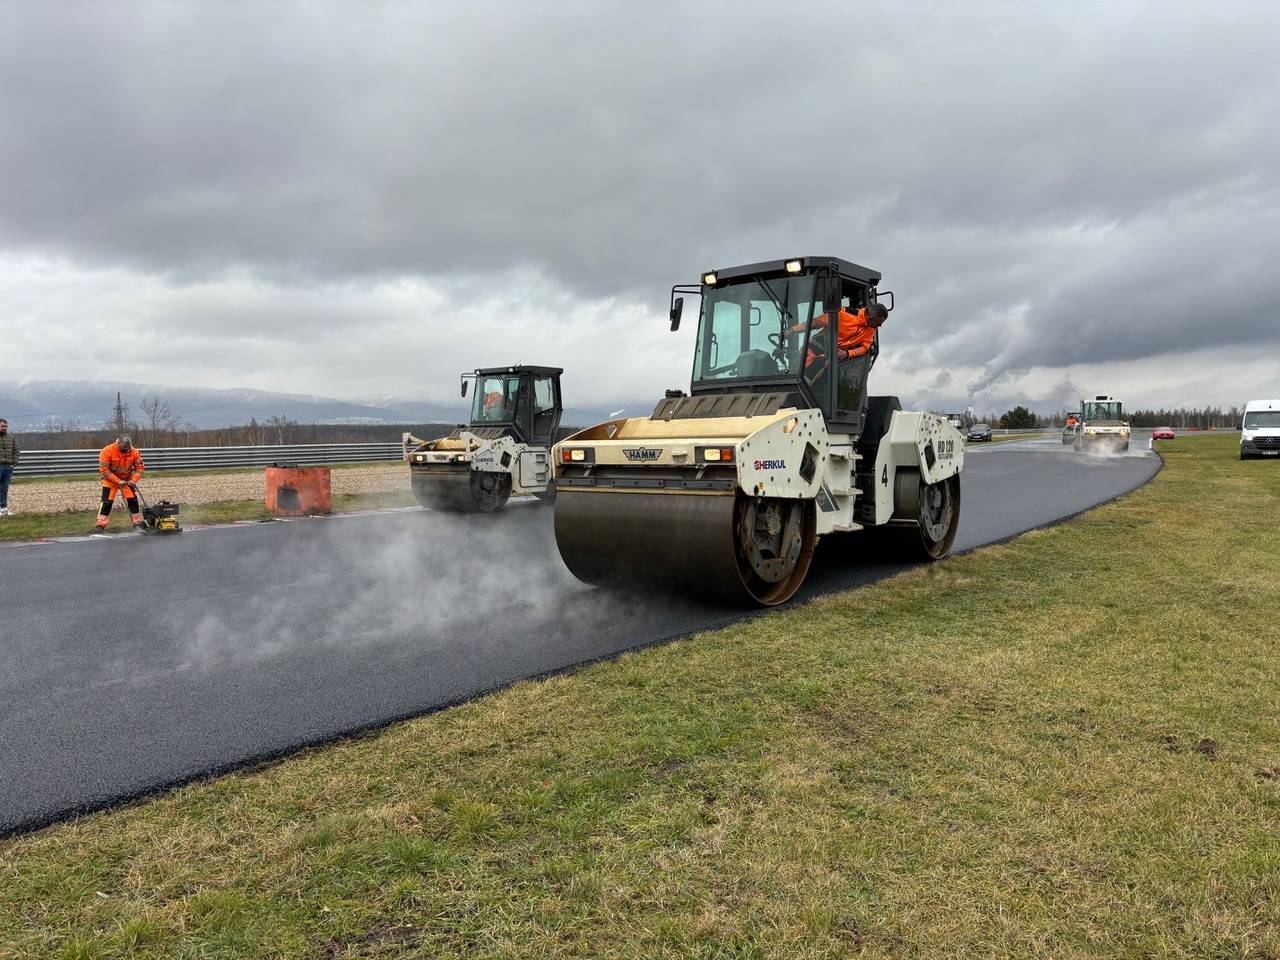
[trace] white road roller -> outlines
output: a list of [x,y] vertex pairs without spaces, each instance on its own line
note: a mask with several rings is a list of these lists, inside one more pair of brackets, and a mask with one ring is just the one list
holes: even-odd
[[[767,606],[786,602],[803,584],[819,536],[874,527],[892,528],[920,559],[940,559],[949,553],[958,526],[964,446],[960,432],[940,415],[903,411],[897,397],[868,397],[866,380],[879,350],[878,328],[894,305],[891,292],[877,292],[880,272],[834,257],[805,257],[707,271],[698,285],[672,287],[671,330],[679,327],[685,293],[702,296],[690,395],[671,390],[648,417],[617,419],[578,432],[554,446],[556,481],[555,533],[561,556],[577,578],[593,584],[657,582],[697,595],[713,594]],[[881,550],[885,540],[846,539],[848,550]],[[836,343],[832,344],[830,316],[838,316]]]
[[1080,419],[1076,427],[1073,443],[1075,451],[1089,453],[1115,453],[1127,451],[1129,447],[1131,428],[1123,413],[1123,403],[1117,398],[1107,395],[1097,395],[1093,398],[1082,400]]
[[549,500],[554,494],[554,475],[549,448],[557,433],[562,412],[560,384],[561,368],[518,365],[508,367],[478,369],[462,376],[461,395],[466,396],[470,382],[475,384],[470,421],[445,437],[426,441],[406,434],[405,441],[414,494],[419,503],[428,508],[467,512],[491,512],[502,508],[510,496],[532,495]]

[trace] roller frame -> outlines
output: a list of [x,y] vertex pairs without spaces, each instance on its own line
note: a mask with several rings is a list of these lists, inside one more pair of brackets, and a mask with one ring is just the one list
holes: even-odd
[[452,436],[423,442],[406,454],[413,477],[438,477],[446,484],[461,470],[505,474],[511,476],[511,496],[545,495],[555,482],[548,447],[525,444],[508,435],[486,440],[467,430],[461,430]]
[[[750,496],[813,500],[817,503],[816,535],[863,529],[858,519],[858,499],[872,494],[855,486],[862,457],[851,435],[829,430],[820,411],[809,409],[785,409],[769,416],[661,421],[644,418],[612,421],[578,432],[552,448],[560,490],[644,490],[645,473],[661,467],[688,476],[687,482],[667,480],[654,490],[669,494],[711,492],[699,488],[697,451],[702,448],[734,449],[735,488]],[[929,413],[894,411],[888,430],[875,450],[874,526],[890,523],[895,514],[896,473],[903,468],[918,470],[922,483],[931,484],[961,473],[965,449],[960,432],[943,418]],[[627,477],[608,481],[573,475],[586,469],[583,464],[561,463],[561,451],[575,447],[592,449],[591,474],[626,472]],[[814,469],[807,480],[802,467],[807,446],[813,446]]]

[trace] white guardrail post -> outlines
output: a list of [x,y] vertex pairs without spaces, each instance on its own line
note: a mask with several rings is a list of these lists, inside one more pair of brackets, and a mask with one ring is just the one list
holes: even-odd
[[[140,448],[147,471],[217,469],[264,466],[279,462],[306,465],[328,465],[348,463],[403,461],[404,448],[399,442],[380,443],[312,444],[202,447]],[[15,478],[66,475],[96,474],[98,470],[98,449],[78,449],[74,450],[22,450],[20,462],[14,472]]]

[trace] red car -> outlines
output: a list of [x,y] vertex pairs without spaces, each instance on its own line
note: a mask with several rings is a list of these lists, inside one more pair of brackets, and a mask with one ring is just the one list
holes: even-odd
[[1165,426],[1155,428],[1152,435],[1153,439],[1175,439],[1175,433],[1172,427]]

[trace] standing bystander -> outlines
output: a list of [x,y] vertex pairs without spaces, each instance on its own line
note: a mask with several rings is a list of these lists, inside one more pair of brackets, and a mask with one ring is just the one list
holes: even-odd
[[19,461],[20,453],[15,437],[8,432],[8,421],[0,417],[0,517],[9,516],[11,512],[8,506],[8,493],[13,472]]

